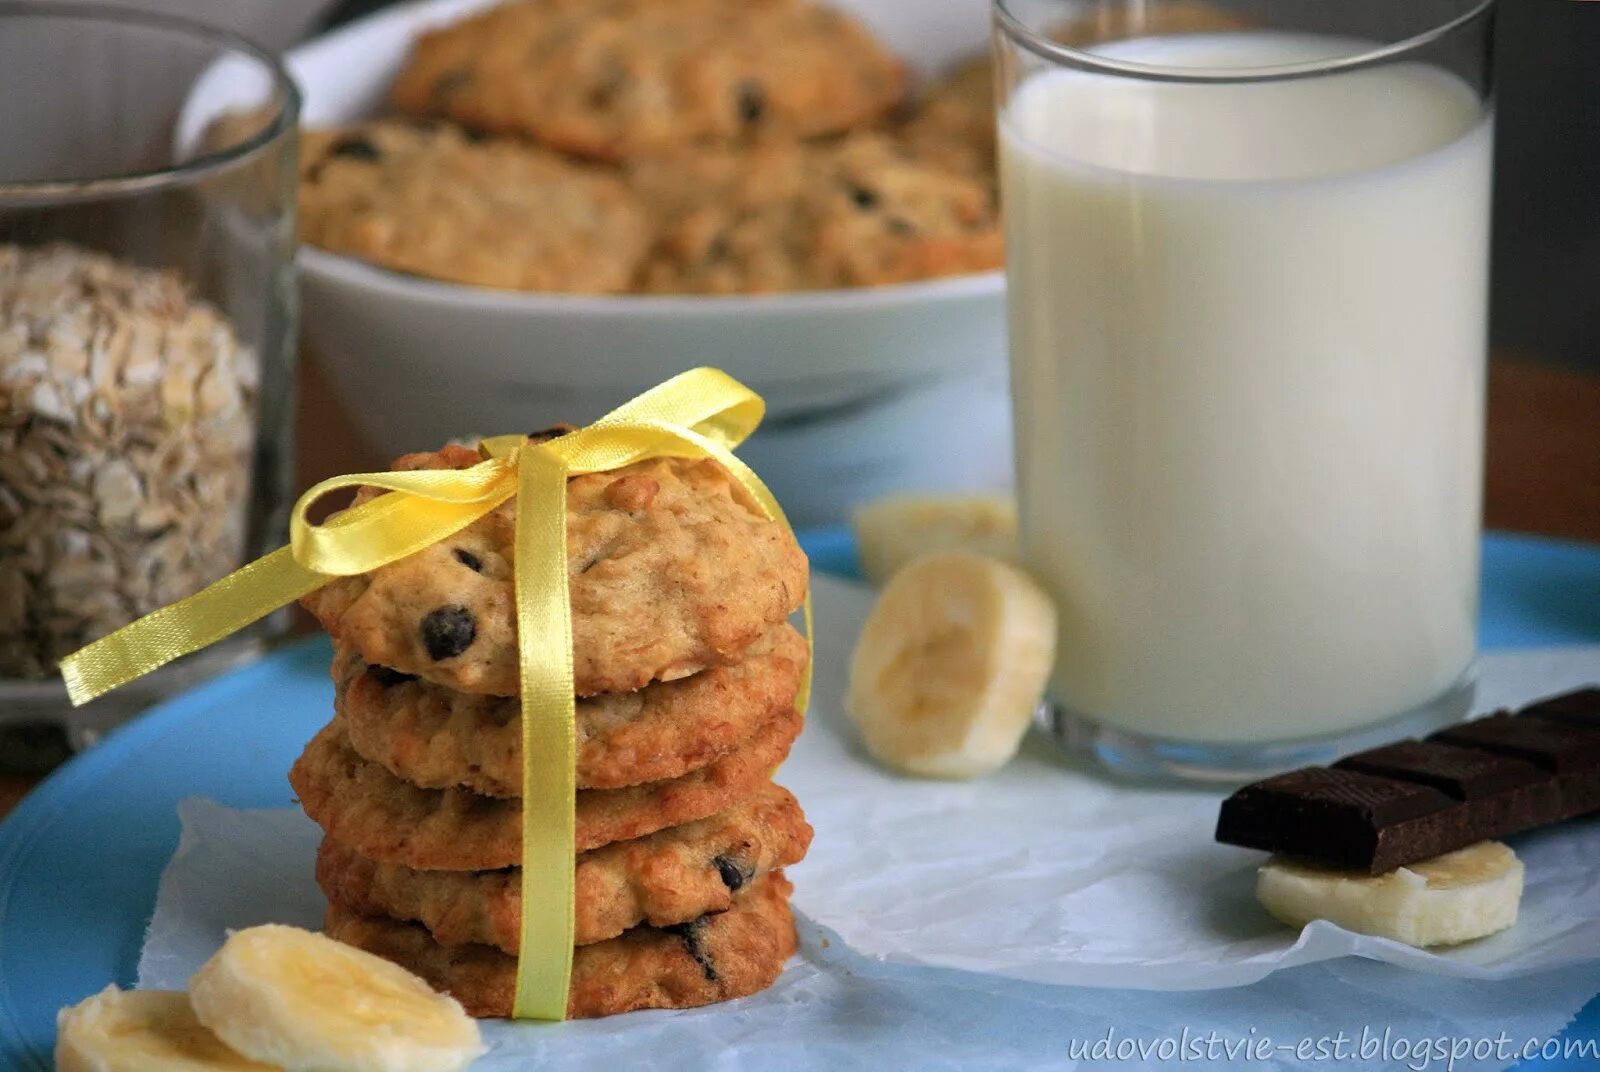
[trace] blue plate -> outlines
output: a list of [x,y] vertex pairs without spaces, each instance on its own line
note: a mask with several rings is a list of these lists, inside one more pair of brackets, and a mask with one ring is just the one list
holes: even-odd
[[[174,807],[181,798],[202,794],[237,807],[288,807],[293,799],[284,773],[330,712],[329,645],[321,638],[302,642],[160,705],[59,770],[0,825],[0,1071],[49,1070],[56,1011],[115,981],[130,987],[160,874],[176,845],[179,829]],[[1547,541],[1493,535],[1486,539],[1482,637],[1485,648],[1600,643],[1600,549]],[[818,568],[849,575],[855,572],[854,552],[845,533],[832,530],[807,534],[804,541]],[[1600,1005],[1597,1000],[1570,1025],[1565,1038],[1600,1038]]]

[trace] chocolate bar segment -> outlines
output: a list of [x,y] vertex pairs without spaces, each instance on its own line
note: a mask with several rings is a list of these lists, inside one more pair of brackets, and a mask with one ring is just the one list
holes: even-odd
[[1600,729],[1502,712],[1491,716],[1450,727],[1433,735],[1434,739],[1525,760],[1552,774],[1560,796],[1560,819],[1573,818],[1600,809]]
[[1493,838],[1503,837],[1600,810],[1600,687],[1591,687],[1534,703],[1515,715],[1503,712],[1445,729],[1424,740],[1406,740],[1346,757],[1329,768],[1305,768],[1245,786],[1223,802],[1216,831],[1218,841],[1308,858],[1332,866],[1378,874]]
[[1405,863],[1441,852],[1431,846],[1451,837],[1458,810],[1453,800],[1435,788],[1355,772],[1312,767],[1300,769],[1244,787],[1223,803],[1216,832],[1218,841],[1270,851],[1312,856],[1331,865],[1381,873]]
[[1525,761],[1436,741],[1404,740],[1347,757],[1335,763],[1334,767],[1431,786],[1459,801],[1477,800],[1530,784],[1548,781],[1548,776],[1539,768]]
[[1501,713],[1452,726],[1433,734],[1430,739],[1524,760],[1552,773],[1560,774],[1600,769],[1600,730],[1565,723]]
[[1460,836],[1473,841],[1497,838],[1562,820],[1565,816],[1565,806],[1558,782],[1540,768],[1522,760],[1437,741],[1408,740],[1353,755],[1337,762],[1335,767],[1437,788],[1458,802]]
[[1600,686],[1590,686],[1543,700],[1522,709],[1518,714],[1522,716],[1600,728]]

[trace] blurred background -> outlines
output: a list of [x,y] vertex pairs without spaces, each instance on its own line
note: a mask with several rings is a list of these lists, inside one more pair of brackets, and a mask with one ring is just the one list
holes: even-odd
[[[1499,106],[1493,273],[1491,411],[1486,521],[1492,527],[1600,541],[1600,296],[1600,198],[1600,68],[1600,3],[1593,0],[1500,0],[1496,71]],[[234,0],[226,6],[197,0],[118,0],[133,6],[194,14],[214,22],[222,21],[279,50],[312,35],[391,5],[391,0]],[[316,450],[301,450],[301,483],[363,464],[381,462],[333,408],[324,371],[313,354],[302,367],[302,428],[317,429]],[[1223,0],[1218,6],[1248,9],[1255,0]]]
[[[1600,541],[1600,299],[1596,295],[1600,271],[1600,77],[1600,3],[1595,0],[1500,0],[1496,66],[1499,108],[1494,238],[1492,332],[1495,359],[1491,382],[1486,521],[1492,527]],[[231,27],[279,51],[333,27],[390,6],[394,0],[233,0],[225,5],[199,0],[112,0],[128,6],[186,14]],[[302,369],[302,438],[315,429],[315,449],[300,450],[299,483],[383,462],[338,411],[319,355],[305,354]],[[1213,0],[1216,6],[1247,10],[1268,0]]]
[[[1499,105],[1495,231],[1494,341],[1501,350],[1570,368],[1600,371],[1600,219],[1600,15],[1598,0],[1500,0],[1497,69]],[[333,4],[319,22],[325,28],[389,6],[394,0],[347,0]],[[235,1],[237,7],[265,6],[263,0]],[[1248,8],[1250,4],[1220,0],[1216,6]]]
[[[1595,0],[1500,0],[1496,66],[1498,106],[1492,321],[1495,361],[1491,379],[1486,521],[1490,527],[1600,541],[1600,234],[1600,3]],[[387,6],[390,0],[343,0],[311,22],[328,28]],[[247,0],[231,8],[279,7],[270,0]],[[319,372],[314,361],[305,371],[307,389],[314,389]],[[308,457],[317,477],[339,471]],[[1218,6],[1249,8],[1251,0],[1221,0]],[[333,444],[337,453],[360,450],[359,443]]]

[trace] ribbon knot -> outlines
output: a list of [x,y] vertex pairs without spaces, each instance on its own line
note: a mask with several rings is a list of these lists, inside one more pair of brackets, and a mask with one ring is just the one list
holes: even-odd
[[[770,519],[789,527],[781,509],[761,479],[730,452],[758,426],[766,407],[758,395],[720,370],[700,368],[682,374],[636,397],[589,426],[537,444],[524,436],[496,436],[479,445],[485,460],[469,468],[344,475],[320,482],[299,498],[290,518],[290,543],[177,603],[164,607],[64,658],[60,668],[73,703],[78,705],[236,632],[338,577],[369,573],[447,538],[516,496],[514,557],[523,743],[522,924],[514,1015],[519,1018],[565,1019],[572,961],[575,773],[573,652],[566,552],[566,484],[570,476],[607,471],[656,457],[714,458],[729,471]],[[307,519],[308,508],[331,492],[364,486],[387,491],[316,526]],[[805,632],[812,631],[808,598]],[[797,702],[806,705],[808,685]]]

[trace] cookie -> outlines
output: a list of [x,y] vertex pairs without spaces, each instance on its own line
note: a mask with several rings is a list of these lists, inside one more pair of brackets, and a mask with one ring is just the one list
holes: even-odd
[[992,193],[986,184],[918,160],[891,136],[856,133],[838,143],[770,145],[746,150],[682,154],[641,162],[630,169],[630,180],[661,229],[641,271],[641,290],[660,293],[754,293],[882,285],[994,269],[1003,263],[1002,236]]
[[[409,785],[379,765],[364,760],[349,746],[341,721],[336,718],[313,739],[291,769],[289,779],[306,814],[329,835],[368,857],[421,870],[492,870],[520,864],[521,800],[484,797],[461,789],[431,790]],[[680,778],[625,788],[580,790],[576,797],[576,850],[582,852],[710,816],[755,793],[785,758],[802,725],[801,715],[786,703],[742,749]]]
[[994,197],[997,184],[997,130],[994,91],[994,70],[992,60],[985,54],[962,62],[927,88],[914,112],[897,132],[910,153],[922,162],[982,182]]
[[[676,682],[653,684],[632,693],[610,693],[579,700],[576,707],[577,783],[580,788],[615,788],[678,777],[733,752],[766,722],[775,708],[795,700],[809,656],[805,639],[787,624],[778,626],[747,649],[737,665],[709,669]],[[353,650],[339,649],[333,665],[337,707],[355,751],[414,785],[441,790],[461,785],[485,796],[512,797],[521,794],[522,752],[519,699],[455,692],[380,666],[368,666]]]
[[310,131],[302,136],[298,226],[303,241],[331,252],[354,256],[392,270],[452,282],[513,290],[579,293],[610,293],[628,289],[649,239],[646,218],[632,193],[616,176],[510,140],[475,141],[445,125],[422,127],[381,120],[339,130]]
[[[744,490],[716,461],[672,458],[644,461],[618,470],[575,477],[568,482],[567,541],[576,691],[582,696],[633,691],[655,680],[675,680],[708,667],[735,664],[746,649],[800,606],[807,588],[807,559],[785,526],[765,518]],[[453,536],[370,574],[337,579],[301,600],[335,639],[358,652],[364,661],[465,692],[510,696],[519,691],[513,580],[514,498]],[[481,460],[475,450],[448,446],[437,453],[405,456],[395,469],[466,468]]]
[[[968,57],[931,82],[896,133],[914,156],[934,166],[981,181],[992,190],[997,186],[997,135],[994,63],[987,53]],[[1226,9],[1194,0],[1174,0],[1154,5],[1093,5],[1083,16],[1062,22],[1052,28],[1050,38],[1072,47],[1083,48],[1131,37],[1225,31],[1251,27],[1254,23]]]
[[1097,5],[1080,17],[1067,19],[1052,27],[1048,36],[1053,40],[1072,47],[1086,49],[1096,45],[1136,37],[1214,32],[1258,28],[1260,23],[1225,7],[1199,0],[1166,0],[1158,4],[1116,5]]
[[[772,985],[797,947],[794,920],[786,899],[792,888],[781,872],[774,872],[744,889],[729,910],[669,928],[639,927],[606,941],[578,947],[574,954],[568,1009],[568,1018],[589,1018],[649,1008],[690,1008],[749,995]],[[475,1017],[509,1017],[514,1001],[516,958],[487,945],[442,947],[419,925],[360,915],[333,901],[326,912],[325,931],[329,936],[395,962],[456,998]]]
[[[616,843],[578,855],[575,876],[575,944],[584,945],[613,938],[636,925],[668,926],[729,909],[735,892],[769,872],[800,861],[809,845],[812,831],[791,793],[770,783],[743,802],[712,817],[664,830],[637,840]],[[440,945],[486,944],[512,954],[517,953],[521,918],[521,869],[489,871],[420,871],[370,860],[332,839],[324,839],[318,855],[316,879],[328,898],[362,914],[423,923]]]
[[901,64],[857,21],[839,12],[799,0],[519,0],[423,35],[391,89],[393,106],[404,114],[445,116],[475,130],[518,134],[561,151],[614,162],[694,144],[828,135],[871,124],[895,108],[903,98],[907,78]]

